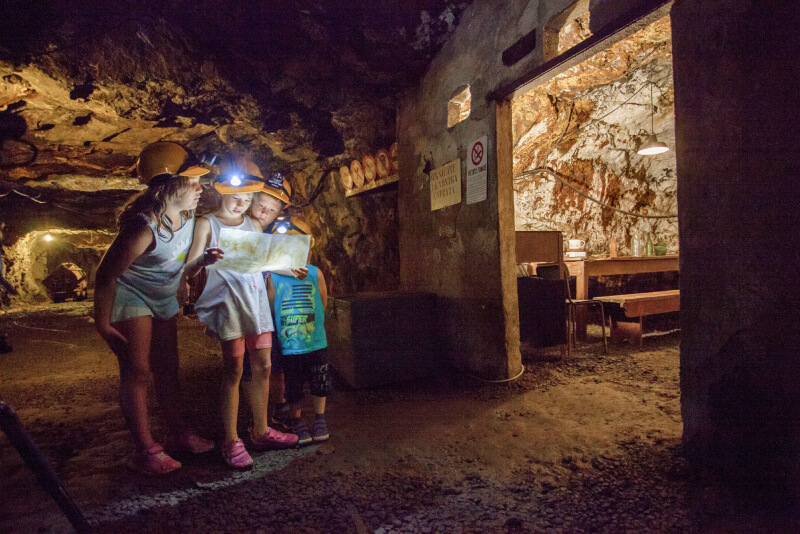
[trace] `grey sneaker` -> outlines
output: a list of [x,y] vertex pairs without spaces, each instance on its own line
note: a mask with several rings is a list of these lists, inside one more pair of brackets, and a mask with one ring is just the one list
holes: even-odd
[[308,444],[312,442],[312,438],[305,423],[302,419],[298,419],[293,422],[292,427],[292,433],[297,435],[298,439],[298,445],[303,446]]
[[324,415],[316,415],[312,424],[313,432],[313,436],[312,438],[314,442],[320,442],[328,440],[330,436],[328,432]]

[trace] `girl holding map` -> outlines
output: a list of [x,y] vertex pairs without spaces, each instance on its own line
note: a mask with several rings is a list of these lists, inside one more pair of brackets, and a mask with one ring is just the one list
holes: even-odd
[[[261,273],[248,274],[221,268],[208,269],[208,279],[204,289],[195,306],[198,317],[206,326],[208,333],[220,340],[223,358],[222,417],[225,435],[222,450],[223,458],[230,467],[236,469],[250,469],[253,461],[238,434],[237,423],[239,400],[239,388],[243,367],[243,356],[247,345],[251,357],[252,379],[247,386],[253,417],[253,426],[250,430],[251,449],[256,451],[297,446],[297,435],[283,433],[269,427],[267,413],[273,325],[265,283]],[[197,219],[193,241],[187,260],[189,264],[201,256],[208,247],[217,247],[221,230],[225,228],[255,232],[263,231],[258,221],[250,218],[247,214],[254,192],[261,190],[263,182],[261,172],[253,162],[243,159],[228,159],[219,165],[219,173],[224,179],[215,181],[214,187],[221,195],[220,205],[213,213]],[[187,269],[187,276],[193,276],[200,271],[200,266]]]

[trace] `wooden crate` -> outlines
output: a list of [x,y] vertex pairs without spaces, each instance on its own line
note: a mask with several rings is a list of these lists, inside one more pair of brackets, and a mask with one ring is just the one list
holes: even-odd
[[363,293],[329,298],[325,322],[330,363],[351,387],[361,388],[411,380],[430,375],[437,371],[441,357],[436,326],[436,295],[428,293],[383,292],[379,293]]

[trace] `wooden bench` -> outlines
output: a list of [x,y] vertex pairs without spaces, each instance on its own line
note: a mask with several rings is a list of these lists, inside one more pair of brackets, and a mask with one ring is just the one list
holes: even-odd
[[647,315],[680,311],[680,290],[669,290],[652,292],[595,297],[594,300],[602,301],[607,309],[615,307],[622,310],[626,318],[639,318],[638,323],[618,322],[615,316],[611,313],[611,341],[616,342],[622,339],[627,338],[638,343],[640,349],[642,345],[642,318]]

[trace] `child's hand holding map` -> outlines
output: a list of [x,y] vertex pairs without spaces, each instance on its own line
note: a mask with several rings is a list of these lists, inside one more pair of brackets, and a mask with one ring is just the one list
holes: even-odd
[[307,235],[296,235],[268,234],[223,228],[220,233],[219,242],[215,245],[224,251],[224,257],[211,267],[246,273],[297,269],[307,264],[311,238]]

